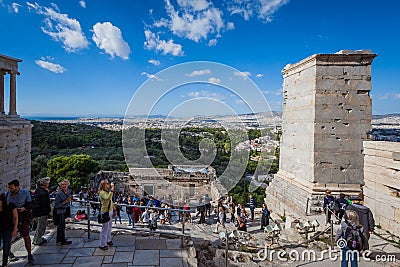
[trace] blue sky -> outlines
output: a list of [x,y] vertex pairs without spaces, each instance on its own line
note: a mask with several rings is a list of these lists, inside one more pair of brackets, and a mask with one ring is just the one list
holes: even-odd
[[[206,67],[199,68],[193,76],[188,76],[196,70],[180,74],[191,77],[204,75],[212,84],[189,84],[170,91],[154,109],[153,113],[182,115],[205,114],[220,114],[227,107],[237,113],[249,112],[242,100],[225,87],[226,80],[239,81],[247,76],[262,92],[271,109],[280,112],[282,103],[282,78],[281,71],[286,64],[296,62],[315,53],[334,53],[343,49],[370,49],[379,55],[372,64],[372,97],[374,114],[399,113],[400,89],[400,54],[397,50],[400,38],[398,16],[400,5],[399,1],[287,0],[161,0],[107,1],[99,0],[20,1],[0,0],[1,35],[0,54],[22,59],[17,85],[18,98],[17,109],[21,115],[123,115],[136,91],[147,90],[144,95],[152,96],[157,90],[147,86],[149,81],[163,82],[156,74],[177,64],[195,61],[208,61],[223,64],[240,72],[239,75],[219,76]],[[188,105],[189,109],[176,112],[174,108],[198,98],[202,99],[198,104]],[[222,104],[223,108],[203,104],[204,98]],[[256,104],[251,109],[259,112]]]

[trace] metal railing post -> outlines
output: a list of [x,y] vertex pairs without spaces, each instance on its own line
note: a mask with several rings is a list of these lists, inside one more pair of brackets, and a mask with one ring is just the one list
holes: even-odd
[[228,234],[226,230],[225,231],[225,267],[228,267]]
[[186,213],[184,212],[182,212],[182,242],[181,246],[183,249],[184,245],[184,235],[185,227]]
[[331,249],[334,250],[334,232],[333,225],[333,221],[331,218],[331,229],[330,227],[331,233]]
[[87,224],[88,230],[87,228],[88,232],[88,241],[92,240],[91,239],[91,231],[90,227],[91,223],[90,216],[90,202],[88,201],[86,202],[87,210]]

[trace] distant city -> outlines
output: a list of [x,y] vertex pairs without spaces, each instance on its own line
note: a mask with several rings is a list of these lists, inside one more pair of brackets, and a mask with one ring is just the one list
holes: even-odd
[[[146,128],[166,128],[170,129],[186,127],[205,128],[213,128],[218,127],[232,129],[251,129],[280,128],[282,112],[272,112],[270,113],[246,114],[231,116],[199,116],[191,118],[174,118],[162,116],[140,116],[128,118],[116,117],[68,117],[24,116],[30,120],[36,120],[57,123],[63,123],[74,124],[76,123],[90,125],[113,131],[120,131],[131,127]],[[389,114],[387,115],[374,115],[372,121],[371,140],[384,141],[400,142],[400,114]]]

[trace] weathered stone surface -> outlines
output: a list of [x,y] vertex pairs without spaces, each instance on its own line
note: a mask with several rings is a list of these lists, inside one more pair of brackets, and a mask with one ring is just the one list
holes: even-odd
[[282,72],[284,77],[283,87],[284,95],[284,100],[282,120],[282,135],[280,149],[280,170],[266,191],[266,200],[273,210],[287,214],[303,217],[307,208],[306,202],[316,193],[321,194],[327,188],[339,191],[357,192],[364,183],[364,166],[363,143],[371,127],[372,110],[369,92],[371,88],[371,64],[375,54],[356,53],[328,55],[324,54],[311,56],[293,65],[286,66]]
[[14,118],[7,116],[2,116],[0,119],[0,188],[6,188],[8,182],[14,179],[18,179],[22,188],[30,189],[31,173],[31,132],[32,126],[29,121],[19,118]]
[[399,163],[396,159],[396,155],[397,151],[400,151],[400,144],[391,142],[373,142],[369,141],[364,143],[365,165],[364,169],[365,183],[364,191],[365,197],[365,204],[369,207],[375,216],[375,220],[379,223],[383,230],[389,231],[393,235],[400,236],[400,229],[399,225],[400,221],[400,176],[397,175],[400,173],[400,167]]

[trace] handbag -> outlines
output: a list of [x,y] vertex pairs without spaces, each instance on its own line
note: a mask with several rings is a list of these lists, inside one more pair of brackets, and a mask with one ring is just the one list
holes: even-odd
[[53,223],[55,226],[59,226],[60,222],[60,218],[58,213],[57,215],[57,208],[53,208],[52,217],[53,219]]
[[97,217],[98,221],[98,224],[99,222],[101,224],[106,223],[110,221],[109,211],[111,202],[111,199],[108,206],[108,211],[103,213],[99,213]]

